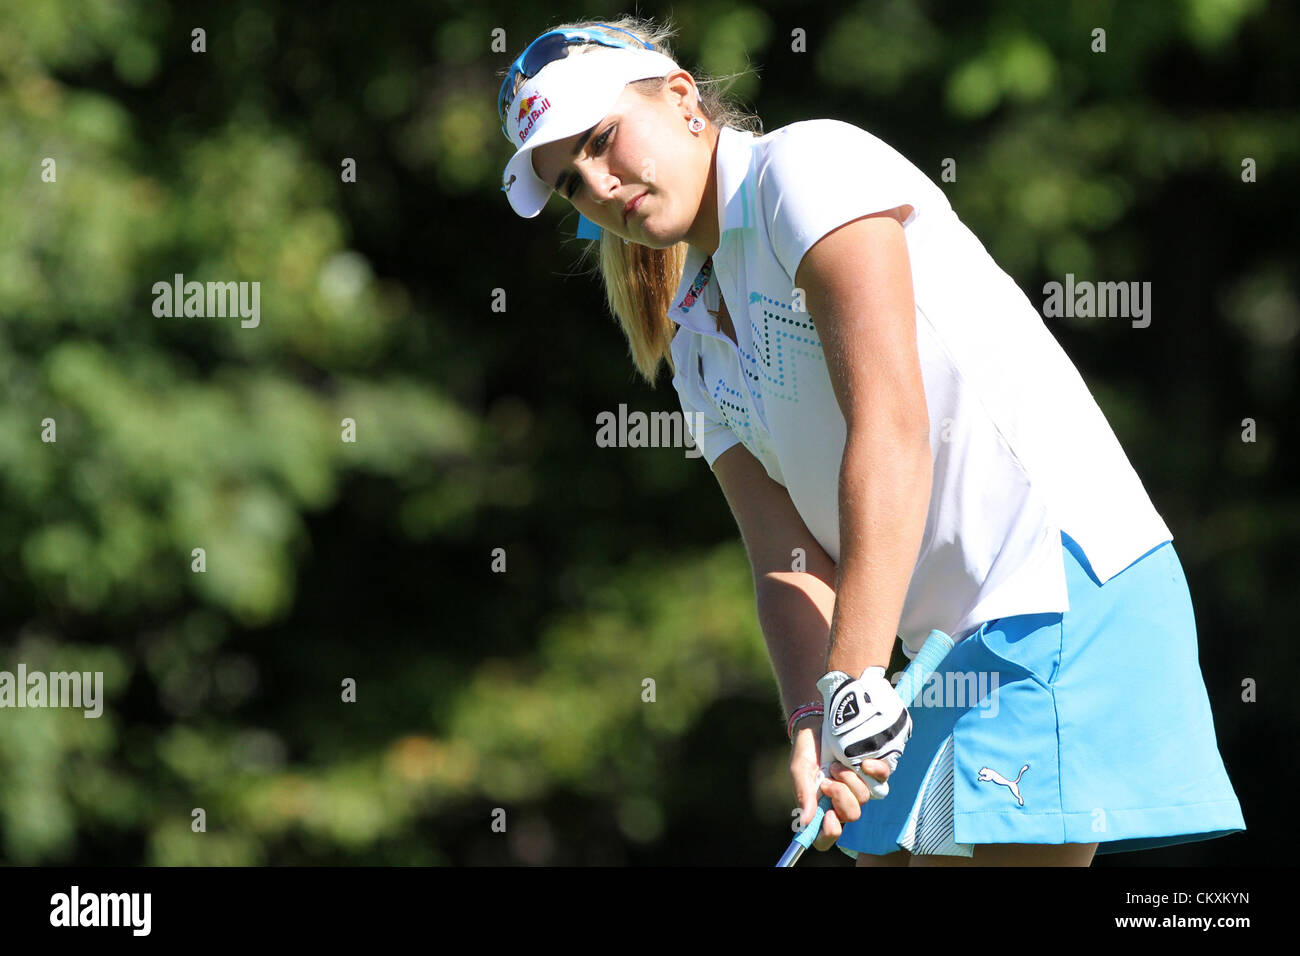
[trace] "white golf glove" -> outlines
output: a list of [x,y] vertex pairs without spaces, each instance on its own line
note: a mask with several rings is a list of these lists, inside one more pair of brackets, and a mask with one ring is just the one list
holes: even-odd
[[818,680],[817,685],[824,697],[824,713],[822,722],[821,753],[824,770],[834,760],[854,769],[865,782],[873,798],[881,799],[888,795],[888,783],[877,782],[860,768],[865,759],[880,759],[888,763],[892,774],[912,732],[912,720],[902,700],[886,677],[884,666],[872,666],[865,669],[856,681],[843,671],[831,671]]

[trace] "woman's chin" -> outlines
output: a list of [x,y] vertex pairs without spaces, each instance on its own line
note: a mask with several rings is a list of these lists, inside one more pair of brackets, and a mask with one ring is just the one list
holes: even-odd
[[634,229],[629,229],[628,240],[655,249],[666,249],[676,244],[680,239],[662,236],[647,220],[641,220]]

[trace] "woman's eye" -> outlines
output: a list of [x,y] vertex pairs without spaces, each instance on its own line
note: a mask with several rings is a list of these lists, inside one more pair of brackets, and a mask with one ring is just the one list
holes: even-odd
[[[593,143],[593,155],[599,155],[603,148],[614,127],[612,124],[607,130],[598,137]],[[578,184],[578,177],[571,173],[569,177],[567,192],[567,198],[572,199],[576,192]]]

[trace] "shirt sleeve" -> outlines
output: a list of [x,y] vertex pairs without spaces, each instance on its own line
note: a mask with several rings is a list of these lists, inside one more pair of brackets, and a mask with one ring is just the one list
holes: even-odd
[[950,208],[942,191],[903,156],[875,136],[851,124],[830,118],[793,123],[779,131],[768,151],[758,182],[759,200],[773,253],[793,282],[803,256],[820,238],[839,226],[864,216],[911,204],[913,212],[904,226],[930,208]]
[[696,348],[689,348],[678,365],[672,383],[678,395],[687,430],[710,468],[722,453],[740,441],[739,437],[723,422],[718,418],[716,408],[703,390],[702,377],[698,365],[700,359]]

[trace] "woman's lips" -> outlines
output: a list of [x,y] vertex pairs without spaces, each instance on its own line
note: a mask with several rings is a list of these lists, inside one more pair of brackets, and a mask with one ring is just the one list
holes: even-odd
[[643,193],[629,203],[625,210],[623,218],[625,223],[637,209],[648,193]]

